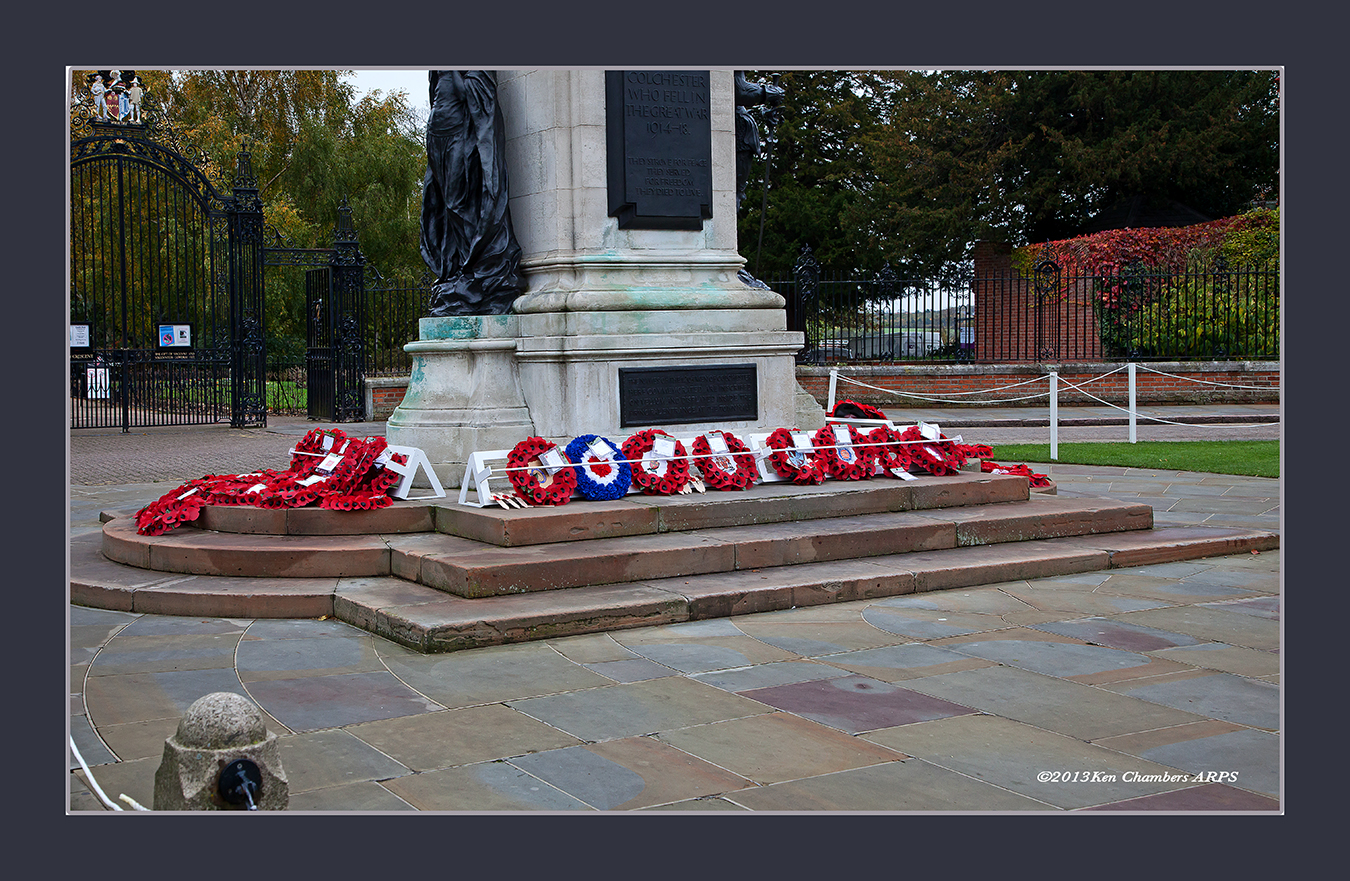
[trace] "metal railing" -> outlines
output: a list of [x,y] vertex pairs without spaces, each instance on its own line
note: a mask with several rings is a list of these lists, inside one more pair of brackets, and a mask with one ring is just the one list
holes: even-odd
[[807,343],[797,359],[803,363],[977,363],[1097,361],[1278,360],[1280,351],[1279,272],[1277,266],[1211,267],[1198,271],[1173,272],[1132,266],[1109,272],[1069,274],[1049,260],[1037,265],[1029,277],[1013,271],[944,281],[898,278],[888,267],[871,276],[822,270],[807,250],[790,277],[770,276],[763,280],[788,300],[788,328],[803,332]]

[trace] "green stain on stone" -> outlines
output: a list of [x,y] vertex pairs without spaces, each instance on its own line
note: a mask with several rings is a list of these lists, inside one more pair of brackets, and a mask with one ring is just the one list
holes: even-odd
[[453,340],[474,339],[482,336],[482,316],[454,316],[442,318],[427,322],[428,335],[423,339],[436,339]]

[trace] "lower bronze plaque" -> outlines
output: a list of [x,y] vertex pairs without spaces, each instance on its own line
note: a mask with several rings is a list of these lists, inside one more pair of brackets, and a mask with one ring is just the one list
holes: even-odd
[[619,369],[620,427],[755,420],[759,419],[756,364]]

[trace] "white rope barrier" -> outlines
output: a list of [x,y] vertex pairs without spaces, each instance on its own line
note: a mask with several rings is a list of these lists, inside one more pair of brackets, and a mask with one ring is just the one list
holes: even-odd
[[1156,374],[1173,378],[1182,379],[1191,382],[1236,389],[1262,391],[1271,391],[1274,389],[1269,386],[1247,386],[1196,379],[1190,377],[1167,373],[1149,367],[1145,364],[1139,364],[1143,369]]
[[[1047,378],[1048,374],[1027,380],[1004,386],[969,392],[957,392],[951,393],[951,397],[978,394],[1014,388],[1043,380]],[[857,385],[861,385],[881,391],[894,391],[886,389],[868,385],[859,381],[842,375],[838,378]],[[893,393],[898,394],[904,394],[895,390]]]
[[[700,454],[688,453],[683,456],[670,456],[670,460],[679,461],[748,455],[757,458],[766,458],[774,452],[797,450],[810,453],[817,450],[902,445],[919,445],[949,443],[963,443],[962,437],[959,435],[948,438],[912,440],[872,441],[857,443],[844,443],[829,445],[817,445],[813,443],[810,448],[793,447],[789,448],[771,448],[767,447],[750,450]],[[538,470],[541,466],[498,466],[491,466],[493,474],[520,471]],[[640,465],[653,460],[641,459],[637,460],[616,457],[605,460],[610,464],[627,464],[631,466]],[[558,468],[570,468],[577,469],[586,467],[588,463],[565,462]]]
[[[954,393],[949,397],[936,397],[920,395],[874,386],[841,375],[837,378],[846,382],[869,389],[894,395],[929,401],[969,404],[1004,404],[1046,397],[1050,393],[1044,392],[1022,397],[998,399],[990,401],[966,401],[956,400],[957,395],[980,394],[1012,388],[1044,380],[1047,376],[1042,376],[1012,385],[964,393]],[[834,398],[831,394],[827,410],[833,410]],[[832,378],[837,375],[832,370]]]
[[[1070,386],[1080,391],[1086,396],[1106,406],[1131,415],[1137,415],[1142,418],[1163,424],[1186,427],[1193,427],[1199,423],[1176,422],[1136,411],[1132,409],[1126,409],[1097,397],[1089,392],[1083,390],[1078,386]],[[1242,428],[1278,426],[1279,422],[1273,423],[1203,423],[1210,427],[1221,427]]]

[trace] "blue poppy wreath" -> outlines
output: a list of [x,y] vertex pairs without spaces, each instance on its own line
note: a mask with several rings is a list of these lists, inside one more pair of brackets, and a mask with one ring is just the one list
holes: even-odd
[[[566,457],[579,467],[575,467],[577,489],[586,498],[592,500],[611,500],[621,498],[627,494],[632,482],[632,470],[619,447],[608,439],[591,434],[578,437],[569,443],[565,449]],[[608,457],[596,455],[596,446],[606,449],[611,453]]]

